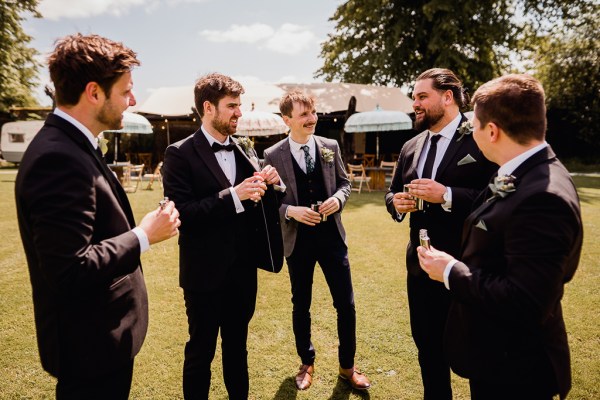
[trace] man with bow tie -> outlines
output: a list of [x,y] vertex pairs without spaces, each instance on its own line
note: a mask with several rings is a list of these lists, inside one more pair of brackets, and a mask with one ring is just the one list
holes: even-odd
[[186,345],[183,372],[183,391],[185,399],[207,399],[211,380],[211,363],[215,354],[217,339],[220,331],[222,343],[222,357],[224,381],[230,399],[247,399],[249,390],[247,348],[248,325],[254,313],[257,293],[257,267],[278,273],[283,263],[283,248],[278,216],[279,199],[276,190],[282,190],[279,176],[276,169],[268,165],[261,169],[254,149],[246,143],[245,148],[230,136],[236,133],[238,120],[242,116],[240,97],[245,91],[240,83],[224,75],[214,73],[202,77],[196,82],[194,90],[196,109],[201,118],[201,128],[191,136],[171,145],[166,150],[163,168],[164,194],[177,203],[181,214],[180,255],[180,285],[183,289],[189,328],[189,340]]
[[461,252],[458,257],[437,250],[433,237],[431,251],[418,247],[420,263],[431,279],[444,284],[452,300],[445,335],[445,351],[454,372],[469,379],[472,399],[552,399],[556,394],[565,399],[571,385],[569,350],[561,305],[565,284],[571,280],[579,263],[583,237],[579,199],[572,178],[545,141],[546,123],[545,95],[541,84],[529,75],[506,75],[482,85],[474,95],[474,139],[486,157],[500,166],[498,175],[477,201],[477,206],[465,221]]
[[[410,213],[410,240],[406,249],[407,287],[412,335],[418,350],[418,356],[426,400],[450,400],[452,396],[450,380],[450,369],[442,351],[442,339],[450,298],[442,284],[430,280],[419,267],[416,249],[419,244],[419,230],[427,229],[433,245],[455,255],[459,254],[462,225],[477,195],[486,185],[496,167],[483,156],[473,140],[467,118],[459,111],[468,105],[468,96],[464,90],[461,82],[451,70],[435,68],[424,72],[418,77],[413,92],[415,116],[415,130],[422,132],[405,143],[401,151],[396,172],[385,198],[388,211],[396,222],[401,222]],[[423,209],[417,209],[415,198],[423,199]]]

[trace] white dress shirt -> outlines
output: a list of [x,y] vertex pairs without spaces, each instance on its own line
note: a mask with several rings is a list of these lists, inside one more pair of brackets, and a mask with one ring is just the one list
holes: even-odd
[[316,166],[316,143],[314,137],[311,135],[307,143],[303,144],[298,143],[291,139],[291,137],[288,138],[290,146],[290,150],[292,155],[297,162],[301,169],[306,173],[306,168],[305,153],[301,146],[308,146],[310,155],[315,162]]
[[[65,112],[58,108],[54,108],[53,114],[59,117],[64,119],[72,124],[79,129],[90,142],[95,150],[98,148],[98,143],[91,131],[80,122]],[[144,230],[138,227],[134,227],[132,231],[138,239],[140,246],[140,252],[142,253],[150,249],[150,245],[148,237]]]
[[[233,187],[236,177],[236,162],[233,150],[229,151],[222,150],[220,151],[214,152],[214,154],[218,163],[231,185],[230,187],[230,191],[235,207],[237,214],[245,211],[240,199]],[[200,127],[210,146],[216,142],[223,145],[227,145],[231,143],[229,137],[226,138],[225,142],[221,143],[219,142],[204,129],[204,125]]]

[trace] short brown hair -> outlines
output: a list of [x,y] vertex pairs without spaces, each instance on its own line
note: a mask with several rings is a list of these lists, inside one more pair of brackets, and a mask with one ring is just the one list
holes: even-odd
[[125,73],[140,65],[140,61],[136,58],[137,54],[122,44],[97,35],[91,35],[85,36],[80,33],[66,36],[56,41],[54,51],[48,56],[49,73],[54,85],[56,103],[60,105],[73,105],[77,104],[82,93],[89,82],[97,82],[108,98],[115,82]]
[[450,90],[453,94],[454,101],[460,109],[464,109],[468,105],[470,100],[469,96],[466,92],[460,79],[451,70],[442,68],[432,68],[422,73],[417,77],[417,81],[429,79],[432,79],[432,87],[438,91],[442,91]]
[[510,74],[492,80],[479,87],[475,93],[472,102],[475,108],[475,115],[482,125],[492,122],[506,132],[508,136],[520,144],[527,144],[532,140],[544,140],[547,122],[546,117],[545,96],[543,88],[540,82],[531,76],[523,74]]
[[217,73],[211,73],[200,78],[196,81],[194,90],[195,104],[196,109],[202,119],[204,115],[203,102],[208,101],[215,106],[217,106],[219,101],[226,96],[237,97],[244,93],[244,87],[237,81],[228,76]]
[[316,103],[314,97],[310,96],[306,93],[300,90],[292,90],[284,95],[281,99],[279,105],[280,113],[285,116],[292,117],[293,104],[296,102],[302,104],[308,108],[314,108]]

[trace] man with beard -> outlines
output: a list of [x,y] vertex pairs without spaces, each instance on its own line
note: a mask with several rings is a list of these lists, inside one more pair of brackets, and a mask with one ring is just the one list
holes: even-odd
[[[459,255],[463,222],[470,211],[475,197],[486,185],[496,167],[483,156],[472,137],[471,124],[459,110],[468,104],[469,99],[462,86],[461,82],[451,70],[436,68],[424,72],[417,79],[413,93],[413,106],[416,116],[415,129],[422,132],[407,142],[402,148],[394,177],[385,198],[387,209],[395,221],[400,222],[410,213],[410,239],[406,249],[407,287],[412,335],[418,350],[418,356],[424,389],[424,399],[451,399],[450,369],[442,351],[442,339],[450,302],[450,296],[442,283],[430,280],[420,268],[416,249],[419,245],[419,231],[426,228],[434,246],[453,255]],[[422,207],[417,206],[417,199],[422,199]]]
[[49,72],[55,88],[56,109],[48,116],[43,127],[27,148],[20,167],[15,186],[18,222],[30,272],[38,345],[43,368],[57,378],[56,395],[57,399],[127,399],[130,391],[134,358],[143,343],[148,325],[148,307],[146,290],[139,255],[153,244],[176,235],[179,227],[178,213],[172,201],[147,214],[137,228],[125,191],[106,164],[98,148],[97,138],[101,131],[122,129],[122,112],[136,103],[132,90],[131,69],[140,64],[135,53],[124,45],[96,35],[85,36],[77,34],[60,39],[49,59]]
[[220,331],[222,346],[222,358],[224,381],[230,399],[247,399],[249,390],[247,351],[248,325],[254,313],[257,291],[257,267],[277,272],[283,264],[283,248],[278,218],[278,199],[274,190],[280,190],[280,179],[276,169],[270,166],[260,169],[256,154],[249,141],[237,142],[231,137],[236,131],[240,112],[240,96],[244,91],[240,83],[224,75],[214,73],[202,77],[196,82],[194,92],[196,109],[201,118],[201,128],[191,136],[167,147],[163,168],[163,179],[165,194],[180,205],[181,218],[180,255],[180,285],[183,289],[189,328],[189,340],[186,344],[183,372],[183,391],[185,399],[208,399],[211,378],[211,364],[215,354],[217,339]]

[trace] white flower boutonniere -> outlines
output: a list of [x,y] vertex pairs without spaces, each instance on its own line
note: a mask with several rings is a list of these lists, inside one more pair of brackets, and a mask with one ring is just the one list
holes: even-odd
[[108,149],[107,142],[108,144],[108,140],[102,137],[98,137],[97,139],[98,147],[99,147],[101,151],[103,156],[107,153]]
[[457,140],[457,142],[463,139],[463,136],[472,134],[473,130],[473,126],[471,120],[466,120],[468,121],[463,122],[458,129],[458,134],[459,132],[460,136]]
[[492,199],[497,197],[504,198],[511,193],[516,191],[515,182],[516,178],[512,175],[502,175],[494,178],[494,182],[489,184],[489,187],[493,194],[493,195],[488,201]]
[[241,146],[248,157],[253,157],[254,155],[253,148],[254,150],[254,144],[250,138],[243,136],[237,138],[237,144]]
[[325,163],[329,164],[329,166],[332,166],[333,165],[334,155],[335,155],[334,151],[324,147],[322,147],[321,150],[321,154],[323,159]]

